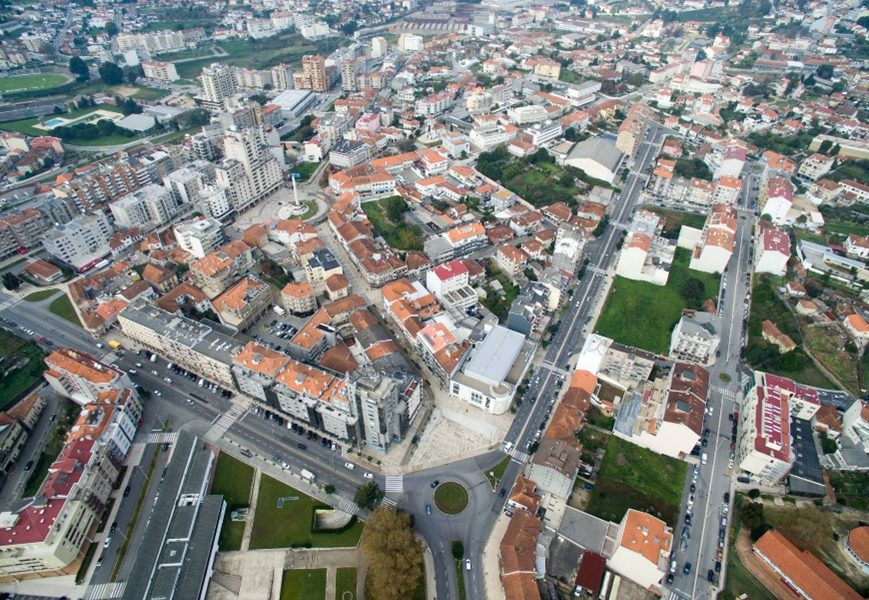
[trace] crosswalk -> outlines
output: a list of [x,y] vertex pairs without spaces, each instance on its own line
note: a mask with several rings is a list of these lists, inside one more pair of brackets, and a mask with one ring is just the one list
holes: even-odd
[[385,493],[396,493],[400,494],[404,492],[403,475],[396,476],[385,476]]
[[99,584],[89,586],[86,591],[84,596],[84,600],[108,600],[121,597],[125,591],[126,582],[115,582],[111,583]]
[[338,496],[338,504],[337,508],[342,511],[346,513],[355,515],[358,511],[358,508],[355,502],[347,498],[342,496]]
[[719,386],[714,386],[712,389],[724,397],[730,399],[735,399],[735,393],[730,389]]
[[591,265],[587,267],[588,272],[595,274],[601,275],[605,275],[609,272],[607,270],[599,267],[595,265]]
[[570,374],[563,369],[557,367],[549,361],[544,361],[541,365],[542,368],[545,368],[561,376],[565,377]]
[[529,457],[529,454],[523,451],[513,448],[508,453],[511,457],[511,461],[521,465],[522,464],[526,463]]
[[391,498],[385,496],[380,503],[384,506],[393,508],[397,507],[397,502]]
[[177,440],[178,432],[150,432],[147,439],[147,444],[152,444],[173,443]]
[[233,404],[229,410],[221,415],[206,435],[207,439],[215,440],[221,438],[226,431],[247,412],[247,409],[242,407],[237,404]]

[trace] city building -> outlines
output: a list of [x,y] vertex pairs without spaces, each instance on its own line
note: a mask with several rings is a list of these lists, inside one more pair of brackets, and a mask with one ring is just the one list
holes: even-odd
[[215,298],[237,280],[248,273],[254,264],[251,247],[242,240],[233,240],[223,245],[217,250],[190,264],[189,271],[192,282],[204,292],[210,298]]
[[172,228],[179,247],[200,260],[208,254],[215,251],[225,243],[226,239],[224,228],[220,222],[212,218],[198,218],[193,220],[178,223]]
[[171,82],[180,78],[173,63],[153,60],[146,60],[141,62],[144,76],[147,78],[163,81]]
[[170,192],[165,187],[155,184],[149,184],[111,203],[109,207],[114,218],[115,226],[122,229],[131,229],[136,228],[146,232],[169,223],[178,212],[178,206]]
[[219,63],[214,63],[209,66],[203,68],[200,77],[205,102],[216,108],[222,107],[224,100],[230,97],[236,92],[235,85],[235,79],[233,75],[232,70],[229,66]]
[[465,401],[473,406],[494,414],[502,414],[507,411],[512,402],[516,387],[522,379],[528,367],[530,358],[525,336],[497,324],[489,330],[462,359],[462,364],[450,379],[450,395]]
[[760,238],[755,244],[754,269],[755,273],[768,273],[783,277],[786,273],[788,260],[790,259],[790,237],[786,232],[772,227],[766,227],[762,232]]
[[673,549],[673,534],[665,522],[649,514],[629,508],[619,525],[616,540],[617,546],[607,561],[608,568],[649,591],[660,591],[660,584],[669,567],[670,554]]
[[443,305],[447,307],[454,307],[460,310],[465,311],[478,302],[476,293],[469,283],[469,270],[461,260],[456,259],[438,266],[426,272],[426,287],[437,299]]
[[675,255],[675,243],[661,235],[664,222],[658,215],[647,210],[637,210],[628,228],[628,232],[623,245],[616,268],[617,274],[628,279],[650,282],[656,285],[666,285],[669,275],[670,266]]
[[222,293],[211,302],[222,323],[239,331],[243,331],[250,327],[271,305],[273,300],[270,286],[258,279],[250,276],[243,278]]
[[712,207],[704,225],[700,238],[694,247],[688,268],[708,273],[723,273],[732,255],[736,238],[736,225],[737,219],[735,209],[729,204],[715,203]]
[[127,373],[112,366],[101,362],[89,354],[69,348],[58,348],[44,359],[48,369],[42,374],[53,390],[63,397],[68,398],[81,405],[96,402],[103,393],[110,391],[117,391],[134,387]]
[[226,131],[224,135],[224,158],[215,169],[216,180],[219,186],[225,189],[235,210],[242,211],[257,203],[279,189],[283,182],[283,176],[281,164],[263,141],[257,128]]
[[286,310],[294,314],[301,315],[306,315],[311,313],[316,310],[317,306],[316,294],[310,283],[306,282],[290,282],[281,291],[282,304]]
[[316,55],[306,55],[302,57],[302,70],[293,74],[293,81],[295,89],[308,89],[318,93],[326,93],[331,85],[327,75],[324,56]]
[[67,223],[56,226],[46,232],[43,238],[43,245],[47,253],[57,260],[80,272],[85,271],[97,264],[112,252],[109,243],[113,230],[106,217],[101,211],[79,217]]
[[844,548],[848,557],[861,571],[863,575],[869,575],[869,526],[862,525],[854,528],[849,531],[844,542]]
[[565,160],[565,164],[580,169],[590,177],[602,180],[612,184],[623,157],[622,152],[611,142],[601,137],[593,137],[576,144],[572,149]]
[[718,329],[718,319],[715,315],[706,312],[685,310],[671,334],[669,356],[672,360],[693,363],[705,366],[711,366],[715,361],[720,340],[720,335]]

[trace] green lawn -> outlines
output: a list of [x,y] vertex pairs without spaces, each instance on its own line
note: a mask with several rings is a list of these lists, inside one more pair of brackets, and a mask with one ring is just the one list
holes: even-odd
[[0,78],[0,93],[5,92],[14,92],[34,90],[48,89],[60,86],[67,82],[67,78],[61,75],[51,74],[34,74],[32,75],[24,75]]
[[503,297],[489,286],[486,286],[487,295],[482,304],[502,321],[506,319],[507,314],[512,303],[518,295],[519,291],[518,286],[514,284],[506,274],[505,274],[491,261],[486,267],[489,280],[497,280],[502,287],[504,291]]
[[614,436],[610,436],[604,458],[586,511],[606,520],[620,522],[627,510],[631,508],[655,514],[673,527],[677,519],[687,468],[686,462],[663,456],[630,443]]
[[461,513],[467,506],[468,502],[468,492],[463,486],[455,482],[445,482],[436,489],[434,495],[434,501],[438,508],[444,513],[453,515]]
[[[157,100],[169,94],[169,90],[155,88],[134,84],[109,85],[100,81],[94,81],[75,91],[77,95],[90,95],[105,94],[111,96],[130,96],[136,99],[147,101],[152,101]],[[130,95],[130,89],[135,90]]]
[[280,600],[325,600],[327,569],[292,569],[284,571],[281,586]]
[[362,207],[377,235],[381,237],[393,248],[400,250],[423,250],[423,233],[419,226],[395,221],[391,219],[387,210],[387,205],[395,200],[396,196],[380,200],[362,203]]
[[346,600],[356,600],[357,570],[355,567],[336,568],[336,591],[335,596],[336,600],[345,600],[344,594],[350,592]]
[[298,218],[302,220],[306,220],[311,218],[316,215],[318,210],[316,202],[312,200],[308,200],[304,202],[306,203],[307,208],[306,212],[299,216]]
[[665,218],[664,232],[674,232],[674,239],[682,225],[685,225],[697,229],[702,229],[705,223],[706,216],[702,214],[668,209],[653,205],[647,205],[642,208],[651,211]]
[[595,331],[618,342],[660,354],[668,354],[671,331],[679,320],[683,309],[688,306],[680,294],[681,287],[686,280],[693,278],[703,282],[705,289],[704,297],[716,299],[721,277],[689,269],[690,253],[687,249],[677,248],[666,287],[616,276],[596,327]]
[[65,319],[78,326],[81,327],[81,324],[77,315],[67,294],[64,294],[53,301],[52,302],[49,307],[50,312]]
[[485,474],[491,485],[494,491],[503,476],[503,474],[511,459],[509,456],[505,456],[500,462],[491,469],[485,472]]
[[[304,547],[351,547],[357,545],[363,529],[363,524],[355,520],[347,529],[332,532],[320,531],[313,531],[314,509],[328,507],[299,491],[264,474],[261,478],[249,549]],[[295,500],[285,500],[282,509],[277,509],[277,499],[291,497]]]
[[456,575],[457,583],[458,595],[459,600],[466,600],[466,593],[464,579],[464,570],[463,561],[460,559],[455,559],[455,563]]
[[2,348],[0,355],[2,361],[3,369],[0,373],[0,410],[4,410],[41,379],[43,373],[47,368],[43,361],[44,353],[36,343],[22,339],[4,330],[0,330],[0,344]]
[[217,466],[212,484],[211,493],[223,495],[227,505],[219,542],[220,550],[232,551],[240,549],[245,527],[245,521],[232,521],[231,512],[236,509],[249,507],[250,493],[254,476],[254,469],[250,466],[225,453],[221,453],[218,458]]
[[55,295],[59,291],[55,288],[52,289],[36,291],[24,297],[23,300],[27,302],[40,302],[49,298]]
[[59,115],[49,115],[27,119],[12,121],[0,122],[0,129],[5,130],[18,132],[37,137],[51,134],[48,130],[35,129],[34,126],[58,116],[68,119],[74,119],[88,114],[97,110],[103,110],[120,113],[121,109],[112,105],[103,104],[93,107],[88,107],[83,109],[70,111]]
[[837,471],[830,471],[830,481],[836,495],[837,503],[846,506],[863,511],[869,510],[869,473]]
[[298,164],[293,167],[294,172],[299,173],[300,179],[303,180],[307,180],[310,178],[320,165],[320,163],[310,162],[303,162]]

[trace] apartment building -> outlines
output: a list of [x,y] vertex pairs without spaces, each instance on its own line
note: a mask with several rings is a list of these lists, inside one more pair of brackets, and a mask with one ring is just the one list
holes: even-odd
[[626,118],[619,127],[616,142],[616,146],[620,152],[628,156],[634,156],[636,153],[646,133],[648,116],[648,108],[645,104],[639,103],[634,103],[630,109]]
[[79,217],[67,223],[56,226],[46,232],[42,241],[46,252],[57,260],[80,272],[84,271],[92,267],[111,253],[111,248],[109,242],[113,229],[105,215],[101,211]]
[[282,289],[281,294],[282,304],[287,311],[298,315],[304,315],[309,314],[316,310],[317,306],[316,294],[310,283],[306,282],[290,282]]
[[761,214],[770,216],[773,223],[777,225],[786,224],[790,223],[789,213],[793,203],[793,187],[791,181],[787,178],[777,176],[775,177],[770,177],[762,191],[760,200]]
[[172,228],[179,247],[197,258],[202,259],[208,254],[215,251],[225,243],[226,235],[222,224],[214,218],[199,218],[179,223]]
[[308,281],[314,289],[316,293],[321,293],[325,290],[326,282],[332,275],[343,275],[343,268],[330,249],[323,247],[315,249],[301,258],[306,276]]
[[810,180],[815,181],[823,177],[832,170],[835,161],[834,157],[829,157],[819,153],[815,153],[802,161],[797,172],[799,176]]
[[43,374],[50,387],[61,396],[68,398],[81,405],[96,402],[104,392],[117,391],[134,387],[128,375],[124,371],[99,361],[90,354],[69,348],[58,348],[44,359],[48,368]]
[[116,227],[127,229],[136,228],[145,232],[155,229],[170,222],[178,212],[178,206],[169,190],[160,185],[149,184],[111,203],[109,207],[114,219]]
[[420,359],[439,380],[445,386],[453,374],[461,359],[470,347],[470,343],[466,340],[461,342],[445,323],[434,321],[418,330],[415,337],[415,348]]
[[146,173],[132,164],[128,161],[120,161],[109,164],[103,164],[71,177],[64,177],[65,181],[51,189],[55,196],[66,202],[74,212],[87,212],[103,206],[107,203],[134,191],[149,181]]
[[478,222],[471,222],[459,225],[435,236],[430,236],[424,243],[424,253],[436,264],[467,255],[488,245],[488,239],[483,225]]
[[528,255],[520,249],[508,244],[499,246],[495,254],[495,261],[499,268],[509,277],[514,280],[522,276],[529,259]]
[[212,63],[210,66],[204,67],[201,73],[200,78],[203,90],[203,97],[205,102],[211,105],[215,108],[221,107],[225,99],[230,97],[236,92],[235,81],[232,70],[229,66],[219,63]]
[[316,55],[306,55],[302,57],[302,70],[293,74],[293,81],[295,89],[309,89],[314,92],[321,93],[327,92],[330,86],[330,82],[327,75],[324,56]]
[[170,82],[180,79],[174,64],[170,62],[157,61],[153,60],[146,60],[141,62],[144,75],[147,78]]
[[50,228],[51,223],[37,208],[27,208],[18,213],[8,214],[0,219],[0,256],[8,256],[16,253],[23,249],[31,249],[37,247],[41,244],[43,234]]
[[181,32],[165,30],[146,33],[122,33],[117,35],[114,40],[119,52],[123,53],[129,50],[136,49],[146,50],[150,54],[157,54],[165,52],[174,52],[185,48],[184,36]]
[[371,149],[368,144],[360,141],[346,140],[341,140],[333,146],[329,152],[329,159],[332,165],[341,168],[351,168],[370,160],[371,156]]
[[190,265],[190,275],[193,282],[198,287],[210,298],[214,298],[230,286],[234,281],[247,274],[254,265],[251,247],[241,240],[233,240],[223,245],[216,251],[210,253]]
[[670,345],[669,356],[672,360],[692,363],[704,366],[711,366],[715,361],[720,341],[720,334],[718,330],[718,320],[716,316],[706,312],[685,310],[672,332]]
[[673,548],[673,534],[665,522],[649,514],[629,509],[620,523],[616,537],[617,545],[607,561],[608,568],[648,590],[660,591],[660,585],[669,567],[670,554]]
[[663,220],[656,214],[646,210],[637,210],[628,228],[628,233],[619,257],[616,271],[618,275],[630,279],[649,282],[658,285],[666,285],[669,275],[669,269],[675,254],[675,244],[660,235],[663,228]]
[[785,276],[787,268],[787,264],[790,258],[790,238],[786,232],[772,227],[767,227],[762,230],[760,238],[755,244],[754,269],[755,273],[769,273],[779,276]]
[[219,186],[225,189],[235,210],[243,211],[276,191],[284,183],[281,165],[265,144],[261,137],[261,131],[256,128],[226,131],[224,135],[224,151],[225,157],[218,165],[215,171],[216,179]]
[[478,299],[475,291],[470,285],[468,268],[461,260],[455,259],[427,271],[426,276],[426,288],[433,293],[440,303],[447,307],[453,307],[459,310],[464,311],[477,303]]
[[271,289],[269,285],[256,278],[248,276],[238,281],[213,300],[212,304],[222,323],[239,331],[243,331],[250,327],[271,306],[273,299]]
[[729,204],[718,203],[713,205],[704,225],[700,238],[696,244],[692,253],[689,268],[708,273],[723,273],[732,255],[735,243],[737,220],[735,208]]

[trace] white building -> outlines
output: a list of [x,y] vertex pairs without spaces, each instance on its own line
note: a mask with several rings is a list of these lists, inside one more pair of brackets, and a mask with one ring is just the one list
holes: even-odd
[[225,158],[217,167],[215,173],[218,184],[226,190],[235,210],[242,211],[276,191],[284,183],[281,165],[262,139],[262,130],[255,128],[238,131],[227,131],[224,136],[224,150]]
[[736,210],[729,204],[714,204],[706,220],[701,236],[692,253],[689,268],[708,273],[723,273],[732,255],[735,243],[736,231]]
[[790,220],[788,215],[793,204],[793,187],[789,179],[782,177],[771,177],[768,181],[763,193],[761,214],[769,215],[774,223],[778,225],[784,224],[788,224]]
[[174,226],[174,232],[178,246],[199,259],[221,247],[226,240],[226,236],[222,224],[213,218],[202,218],[179,223]]
[[171,82],[180,79],[174,64],[170,62],[157,61],[151,60],[147,60],[141,62],[144,76],[152,79]]
[[530,105],[528,106],[522,106],[508,109],[507,114],[508,118],[516,125],[521,125],[540,122],[547,120],[549,114],[543,105]]
[[160,185],[150,184],[117,200],[109,205],[116,226],[125,229],[138,228],[144,231],[148,231],[166,224],[177,214],[178,207],[168,189]]
[[622,159],[622,154],[613,143],[601,137],[593,137],[578,143],[574,146],[565,160],[565,164],[578,168],[585,172],[588,176],[605,181],[612,184]]
[[215,105],[221,105],[223,100],[231,96],[235,93],[235,81],[232,70],[229,66],[219,63],[214,63],[203,69],[200,77],[202,84],[203,92],[203,96],[206,101]]
[[619,258],[616,271],[618,275],[632,280],[645,281],[659,285],[666,285],[669,274],[669,269],[675,254],[675,246],[660,235],[663,227],[663,220],[656,214],[646,210],[637,210],[629,227]]
[[453,375],[450,381],[450,395],[465,401],[473,406],[494,414],[504,414],[510,407],[516,387],[523,377],[528,365],[529,355],[524,351],[525,336],[496,324],[465,356],[460,367]]
[[53,227],[43,237],[43,246],[51,256],[80,271],[88,269],[110,254],[111,250],[109,243],[113,229],[105,215],[101,211],[79,217],[67,223]]
[[477,303],[477,295],[469,283],[469,271],[461,260],[454,260],[430,269],[426,273],[426,287],[437,299],[440,303],[448,307],[455,307],[463,311]]
[[371,58],[380,58],[384,56],[387,52],[388,44],[385,38],[378,36],[371,38]]
[[717,324],[718,319],[712,314],[699,311],[685,311],[671,334],[669,356],[672,360],[689,362],[705,366],[709,366],[715,362],[716,354],[720,340]]
[[786,232],[768,226],[762,233],[755,246],[754,269],[756,273],[769,273],[779,276],[786,275],[787,263],[790,257],[790,238]]

